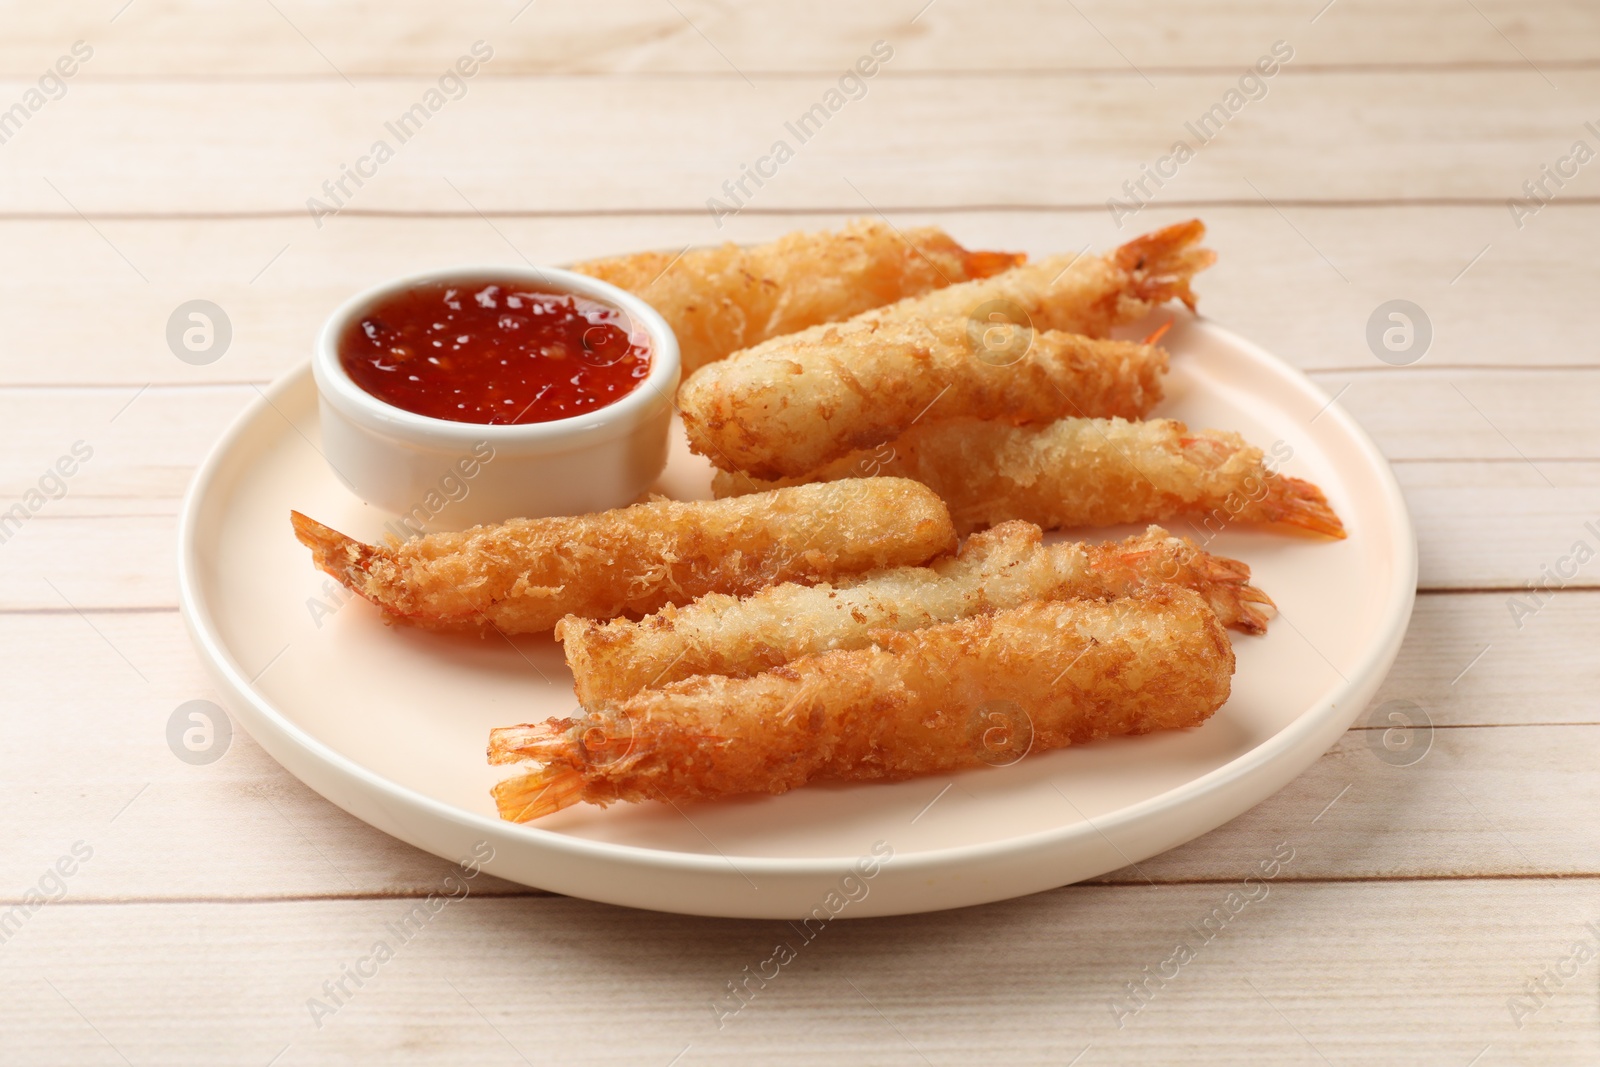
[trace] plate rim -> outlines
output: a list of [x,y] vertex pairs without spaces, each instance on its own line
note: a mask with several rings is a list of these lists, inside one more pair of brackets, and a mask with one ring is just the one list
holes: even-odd
[[[730,861],[747,873],[794,877],[833,876],[859,858],[853,855],[788,857],[680,852],[579,837],[530,825],[509,823],[428,796],[369,769],[296,724],[255,687],[230,652],[202,595],[202,547],[197,541],[202,507],[241,440],[269,409],[288,421],[274,401],[305,384],[312,374],[309,357],[293,365],[250,401],[217,439],[189,482],[180,511],[177,535],[179,611],[208,672],[230,701],[246,706],[284,742],[294,745],[328,771],[379,794],[380,804],[394,803],[494,838],[507,838],[572,858],[622,862],[653,869],[718,876],[728,874]],[[1366,704],[1338,711],[1361,687],[1382,685],[1409,625],[1416,597],[1418,554],[1414,525],[1390,463],[1362,426],[1301,370],[1213,320],[1193,316],[1186,323],[1272,366],[1309,399],[1323,401],[1322,416],[1335,422],[1367,463],[1394,521],[1383,530],[1390,540],[1397,574],[1383,601],[1381,619],[1348,676],[1278,731],[1226,763],[1167,790],[1102,815],[999,840],[894,853],[894,869],[903,874],[929,874],[1043,850],[1067,848],[1222,793],[1230,784],[1264,773],[1344,715],[1342,734]],[[342,809],[346,806],[274,756],[286,771]],[[1290,780],[1328,749],[1324,745],[1288,775]],[[1238,816],[1236,811],[1189,836],[1188,841]],[[1241,811],[1255,807],[1264,797],[1249,802]]]

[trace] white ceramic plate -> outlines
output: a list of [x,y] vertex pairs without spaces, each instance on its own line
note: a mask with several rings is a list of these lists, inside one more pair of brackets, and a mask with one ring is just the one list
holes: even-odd
[[[506,879],[566,894],[636,907],[730,917],[872,916],[965,906],[1045,890],[1123,867],[1205,833],[1272,794],[1324,752],[1366,706],[1392,663],[1409,620],[1416,581],[1416,540],[1389,466],[1363,431],[1296,370],[1223,329],[1181,316],[1167,342],[1175,361],[1161,414],[1239,432],[1266,449],[1281,441],[1293,455],[1280,469],[1321,485],[1351,534],[1339,543],[1227,529],[1206,547],[1245,560],[1282,611],[1263,638],[1233,635],[1238,664],[1231,699],[1204,727],[1030,755],[1015,765],[893,784],[811,786],[788,794],[692,805],[579,806],[523,827],[498,820],[488,789],[504,772],[485,763],[490,728],[569,713],[575,704],[559,647],[551,639],[445,636],[383,625],[374,607],[340,595],[291,535],[291,507],[355,536],[377,540],[388,517],[344,490],[319,454],[315,392],[307,366],[288,374],[239,417],[198,472],[186,502],[180,532],[180,582],[184,617],[229,709],[272,756],[323,796],[381,830],[449,860],[494,852],[485,868]],[[677,443],[661,489],[677,497],[707,497],[710,468]],[[867,878],[846,875],[875,848],[893,855]]]

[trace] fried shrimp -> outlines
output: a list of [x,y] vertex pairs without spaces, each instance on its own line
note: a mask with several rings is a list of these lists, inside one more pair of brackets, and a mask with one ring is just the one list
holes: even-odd
[[650,252],[579,263],[572,269],[611,283],[646,299],[662,314],[677,335],[685,377],[699,367],[768,338],[819,324],[846,319],[858,313],[955,283],[982,278],[1014,266],[1026,257],[1014,253],[968,251],[937,226],[900,231],[880,221],[856,220],[837,232],[793,233],[767,244],[743,247],[730,243],[714,248],[692,249],[679,254]]
[[746,677],[807,655],[870,645],[873,631],[915,629],[1018,606],[1035,600],[1100,599],[1128,596],[1166,584],[1191,588],[1202,596],[1224,624],[1248,633],[1265,633],[1271,598],[1250,584],[1247,564],[1210,554],[1156,526],[1123,541],[1097,545],[1067,543],[1045,546],[1038,526],[1013,520],[968,538],[957,555],[922,566],[873,571],[829,585],[779,584],[744,598],[712,593],[682,607],[668,606],[640,620],[594,621],[572,617],[558,624],[555,635],[563,643],[579,702],[591,710],[622,701],[640,690],[703,674]]
[[[954,284],[857,314],[852,321],[884,322],[924,319],[967,318],[986,328],[1012,323],[1040,331],[1052,330],[1105,338],[1113,327],[1137,320],[1161,304],[1177,298],[1193,310],[1197,302],[1190,285],[1192,276],[1215,262],[1215,253],[1198,245],[1205,233],[1204,224],[1195,218],[1131,240],[1108,255],[1062,254],[1006,270],[990,277]],[[808,340],[819,335],[818,327],[798,332],[791,340]]]
[[934,489],[950,507],[957,529],[963,533],[1012,519],[1023,519],[1049,529],[1188,519],[1213,532],[1233,523],[1287,526],[1334,538],[1344,538],[1344,527],[1319,488],[1309,482],[1276,474],[1265,464],[1263,452],[1229,431],[1205,430],[1191,433],[1184,423],[1166,418],[1135,423],[1117,419],[1062,419],[1050,424],[1016,427],[994,421],[960,418],[920,424],[876,451],[852,453],[799,478],[765,483],[719,472],[713,483],[719,497],[759,489],[875,473],[918,480]]
[[514,521],[376,546],[361,543],[292,511],[295,534],[312,552],[315,565],[382,609],[388,618],[435,629],[470,629],[490,625],[508,634],[548,631],[565,615],[609,618],[626,612],[645,613],[713,592],[748,594],[774,582],[827,580],[869,569],[919,563],[954,547],[955,537],[946,507],[927,487],[902,479],[860,479],[759,494],[734,500],[690,502],[658,500],[592,515]]
[[1141,418],[1161,399],[1168,354],[1158,347],[957,317],[877,321],[867,318],[768,341],[701,370],[684,384],[677,396],[691,448],[720,466],[767,478],[802,474],[855,449],[871,447],[893,439],[926,414],[1004,419],[1016,423],[1047,421],[1066,416]]
[[1026,755],[1102,738],[1201,725],[1227,699],[1235,660],[1225,630],[1201,598],[1189,590],[1165,587],[1147,594],[1113,601],[1046,601],[909,632],[875,631],[871,647],[809,655],[748,679],[705,675],[647,690],[595,713],[493,730],[488,751],[491,763],[539,762],[542,767],[502,782],[493,790],[501,817],[520,823],[582,801],[698,800],[753,793],[782,793],[815,780],[895,780],[970,767],[1013,763]]

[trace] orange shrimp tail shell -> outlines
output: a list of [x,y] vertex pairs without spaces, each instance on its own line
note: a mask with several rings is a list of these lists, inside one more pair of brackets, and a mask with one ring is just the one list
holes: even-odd
[[493,787],[493,794],[501,817],[511,822],[527,822],[569,807],[583,799],[584,778],[578,770],[562,764],[551,764],[532,773],[507,779]]
[[380,555],[380,551],[373,546],[365,544],[320,523],[297,511],[291,511],[291,522],[297,540],[312,552],[315,566],[355,591],[360,592],[360,583],[354,579],[353,574],[365,574],[372,561]]
[[1114,254],[1114,263],[1131,276],[1134,292],[1138,298],[1151,304],[1159,304],[1174,298],[1181,300],[1192,312],[1196,309],[1196,298],[1190,285],[1193,275],[1212,265],[1216,259],[1215,252],[1197,246],[1207,231],[1200,219],[1190,219],[1138,237],[1120,246]]
[[1023,264],[1027,258],[1025,253],[1016,253],[978,250],[980,251],[965,251],[963,261],[969,279],[981,279],[989,277]]
[[1256,506],[1259,521],[1279,524],[1311,532],[1335,539],[1344,539],[1348,536],[1342,522],[1329,504],[1322,490],[1309,481],[1287,476],[1279,476],[1271,479],[1269,493]]
[[1186,538],[1175,538],[1160,526],[1150,526],[1143,538],[1099,546],[1100,567],[1109,572],[1120,563],[1126,585],[1131,589],[1141,582],[1140,564],[1167,580],[1193,589],[1205,599],[1225,624],[1251,635],[1265,634],[1277,607],[1265,592],[1250,583],[1251,568],[1241,561],[1203,551]]

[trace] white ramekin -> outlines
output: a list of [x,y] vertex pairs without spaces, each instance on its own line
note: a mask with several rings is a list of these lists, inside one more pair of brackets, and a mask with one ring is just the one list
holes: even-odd
[[[579,514],[631,504],[657,479],[665,466],[673,399],[681,373],[676,335],[658,313],[642,300],[608,283],[560,269],[504,266],[448,268],[405,276],[368,289],[347,301],[329,317],[316,341],[312,364],[318,391],[323,453],[340,480],[368,503],[395,514],[407,530],[451,530],[513,518]],[[363,390],[343,369],[336,346],[347,326],[384,299],[417,285],[436,282],[459,283],[465,288],[494,282],[528,286],[530,290],[583,296],[618,308],[630,319],[630,334],[642,330],[648,337],[652,361],[648,376],[630,393],[600,409],[564,419],[519,425],[489,425],[441,420],[400,409]]]

